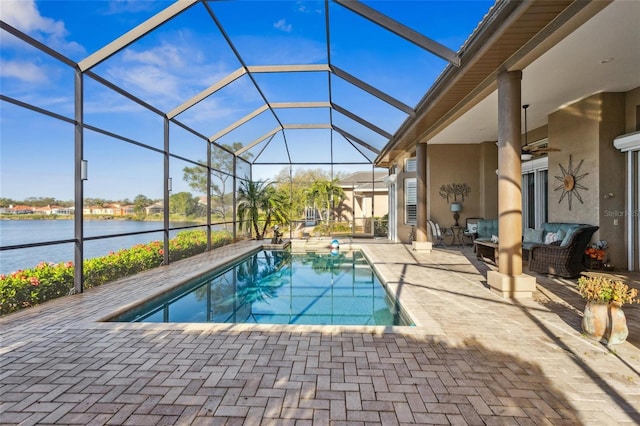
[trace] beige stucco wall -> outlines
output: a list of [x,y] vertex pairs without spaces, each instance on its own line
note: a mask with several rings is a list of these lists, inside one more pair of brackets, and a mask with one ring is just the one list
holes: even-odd
[[[460,213],[459,225],[465,225],[467,217],[497,218],[497,176],[495,171],[497,167],[497,147],[495,141],[478,144],[438,145],[429,145],[427,151],[427,180],[429,188],[427,199],[427,217],[444,227],[451,227],[454,223],[453,214],[447,201],[439,195],[440,186],[444,184],[459,183],[466,183],[471,189],[469,196],[462,202],[464,208]],[[411,226],[405,224],[404,195],[404,182],[406,178],[416,178],[416,172],[406,173],[404,169],[404,160],[411,155],[406,155],[397,160],[398,172],[397,188],[398,198],[398,239],[408,243]]]
[[[495,172],[497,168],[497,147],[494,140],[480,144],[442,145],[429,145],[427,151],[427,180],[429,189],[427,199],[427,216],[443,227],[453,226],[454,221],[449,204],[439,194],[440,185],[455,183],[467,183],[471,188],[470,194],[464,200],[459,222],[463,226],[467,217],[497,218],[497,176]],[[408,242],[411,226],[405,224],[404,195],[404,179],[417,177],[415,172],[408,173],[404,172],[404,160],[412,155],[408,154],[397,160],[398,176],[397,184],[398,194],[398,238],[404,242]]]
[[626,93],[625,102],[625,133],[632,133],[636,131],[640,131],[640,87],[638,87]]
[[[548,206],[548,221],[586,223],[599,226],[601,230],[593,236],[593,242],[603,238],[609,242],[608,255],[617,268],[626,268],[625,222],[628,218],[624,216],[626,164],[624,155],[613,147],[613,139],[619,135],[636,131],[638,127],[638,107],[640,103],[640,87],[626,93],[601,93],[582,100],[549,115],[547,125],[529,131],[527,137],[530,143],[547,137],[549,146],[562,149],[549,153]],[[427,180],[429,187],[427,203],[427,216],[443,226],[450,226],[453,222],[453,216],[446,201],[438,195],[441,184],[455,183],[466,183],[472,188],[469,197],[464,201],[459,224],[464,224],[467,217],[497,218],[497,145],[492,141],[479,144],[447,145],[429,145],[427,155]],[[407,154],[398,160],[398,236],[401,241],[408,242],[410,227],[404,224],[404,178],[415,177],[415,173],[404,173],[404,159],[414,154]],[[572,161],[571,168],[579,178],[577,191],[572,194],[572,209],[568,205],[568,196],[559,202],[563,190],[556,190],[563,175],[560,165],[568,172],[570,156]]]
[[480,203],[482,191],[479,184],[479,168],[480,164],[477,160],[480,155],[480,145],[429,145],[427,152],[427,169],[429,185],[427,203],[427,216],[442,227],[451,227],[454,223],[453,214],[450,210],[450,204],[454,199],[446,200],[439,195],[440,186],[455,183],[461,184],[466,183],[471,189],[470,194],[463,200],[458,198],[457,202],[462,203],[462,210],[460,216],[459,224],[464,225],[466,217],[479,217],[480,211]]
[[[373,213],[375,217],[382,217],[388,213],[388,192],[376,190],[375,195],[372,202],[372,193],[368,193],[356,192],[355,197],[353,189],[344,189],[345,194],[345,198],[341,203],[340,216],[342,220],[350,221],[355,217],[356,219],[363,218],[369,218],[372,214],[371,208],[373,203]],[[375,182],[377,187],[385,184]]]
[[[498,168],[498,148],[495,141],[480,143],[479,152],[480,163],[478,173],[478,178],[480,193],[478,194],[480,199],[478,213],[478,217],[489,219],[496,219],[498,216],[498,176],[496,172]],[[466,217],[475,217],[470,215]]]
[[[549,184],[548,221],[553,222],[572,222],[593,224],[601,228],[594,236],[593,241],[603,239],[609,242],[608,254],[615,266],[626,267],[626,260],[624,242],[624,220],[619,220],[616,226],[611,211],[624,210],[625,165],[624,155],[613,147],[613,139],[624,132],[624,121],[625,95],[621,93],[605,93],[594,95],[571,105],[550,115],[548,127],[549,145],[563,150],[549,153]],[[567,174],[572,172],[576,177],[576,190],[559,201],[563,192],[560,179],[565,175],[560,166],[561,164]],[[604,195],[610,193],[615,195],[605,199]],[[572,199],[571,210],[568,202],[570,195]]]
[[[534,129],[528,129],[526,143],[530,144],[534,142],[539,141],[548,137],[548,127],[549,126],[545,125]],[[521,140],[521,144],[525,146],[525,139],[523,133]]]
[[[617,212],[624,212],[625,206],[626,165],[625,155],[613,146],[613,139],[625,133],[625,93],[605,93],[601,95],[602,101],[602,117],[600,123],[599,133],[600,143],[599,147],[600,163],[600,207],[599,212],[600,228],[599,232],[600,238],[609,241],[608,253],[615,266],[626,266],[625,218],[617,216]],[[613,194],[612,198],[608,194]]]

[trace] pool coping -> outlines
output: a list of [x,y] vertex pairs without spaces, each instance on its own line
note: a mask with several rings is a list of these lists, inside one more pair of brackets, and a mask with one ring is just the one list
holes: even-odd
[[[331,249],[330,245],[323,239],[317,239],[310,242],[306,240],[286,241],[280,244],[265,243],[263,239],[256,244],[237,252],[233,255],[211,265],[205,270],[199,270],[173,283],[167,283],[154,291],[123,305],[112,311],[93,320],[100,323],[138,324],[136,322],[113,320],[125,313],[146,303],[150,303],[174,291],[185,284],[209,274],[224,270],[234,263],[245,257],[262,250],[277,250],[291,248],[293,253],[308,252],[314,252]],[[349,241],[343,241],[340,246],[342,250],[350,251],[354,250],[361,251],[387,293],[390,297],[399,303],[403,315],[414,324],[400,326],[362,325],[281,324],[231,323],[235,325],[246,325],[250,326],[261,325],[268,326],[270,330],[277,326],[288,327],[298,326],[311,327],[345,327],[359,331],[361,327],[390,329],[387,331],[395,331],[409,327],[420,327],[420,322],[425,323],[424,318],[420,321],[415,319],[426,316],[408,310],[400,299],[397,285],[384,277],[383,273],[376,268],[374,259],[366,244],[360,244]],[[188,323],[176,322],[162,323],[158,322],[153,324],[205,324],[222,325],[230,323],[208,322]],[[441,329],[429,330],[429,334],[444,334]],[[113,282],[128,281],[131,277],[127,277]],[[425,322],[432,325],[435,322],[431,319]],[[205,253],[196,256],[202,256],[207,254]],[[145,271],[149,274],[154,271]]]
[[[187,330],[265,330],[279,332],[307,332],[340,333],[347,332],[375,334],[392,333],[429,335],[434,337],[447,335],[440,321],[434,319],[425,307],[418,293],[414,292],[415,282],[407,281],[393,268],[401,264],[388,261],[392,254],[402,257],[402,266],[409,260],[413,266],[424,264],[425,260],[405,244],[386,240],[373,240],[369,239],[358,241],[351,238],[340,239],[340,248],[344,250],[355,249],[362,251],[389,293],[393,295],[413,322],[414,326],[332,325],[319,325],[191,323],[134,323],[110,322],[106,320],[122,312],[172,289],[211,270],[233,262],[253,251],[259,250],[270,243],[264,240],[244,240],[143,272],[86,290],[82,293],[56,299],[0,318],[0,325],[11,331],[2,335],[3,341],[11,344],[13,334],[19,336],[22,329],[12,325],[35,319],[53,329],[78,328],[97,328]],[[292,251],[303,248],[322,249],[328,248],[332,239],[312,238],[284,242],[291,245]],[[456,280],[480,289],[484,278],[481,273],[474,269],[472,278],[449,270]],[[494,295],[487,290],[486,297],[506,303],[511,303]]]

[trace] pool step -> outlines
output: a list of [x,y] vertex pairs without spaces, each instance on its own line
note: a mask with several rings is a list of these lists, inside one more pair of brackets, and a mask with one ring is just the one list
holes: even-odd
[[[292,239],[291,242],[291,250],[295,252],[310,251],[326,250],[328,251],[332,249],[331,244],[334,238],[325,237],[327,238]],[[339,250],[350,250],[354,249],[353,245],[350,240],[345,240],[337,239],[339,243]]]

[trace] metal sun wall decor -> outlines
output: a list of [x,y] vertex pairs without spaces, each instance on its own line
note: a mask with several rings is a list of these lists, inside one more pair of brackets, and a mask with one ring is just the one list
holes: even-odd
[[589,174],[589,171],[580,175],[578,174],[582,165],[585,160],[581,160],[576,168],[573,168],[572,157],[570,154],[568,166],[566,169],[559,163],[558,164],[562,173],[562,176],[555,176],[555,179],[562,183],[553,190],[555,191],[562,190],[560,198],[558,202],[560,204],[565,197],[567,198],[569,210],[572,210],[572,199],[574,195],[579,200],[581,204],[585,204],[578,190],[582,189],[587,192],[588,188],[578,183],[582,179]]

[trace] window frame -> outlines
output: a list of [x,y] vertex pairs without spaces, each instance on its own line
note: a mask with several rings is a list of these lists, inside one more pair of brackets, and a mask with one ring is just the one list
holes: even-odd
[[[404,217],[406,225],[416,225],[417,221],[417,178],[404,178],[404,195],[405,213]],[[412,195],[413,200],[409,199]]]

